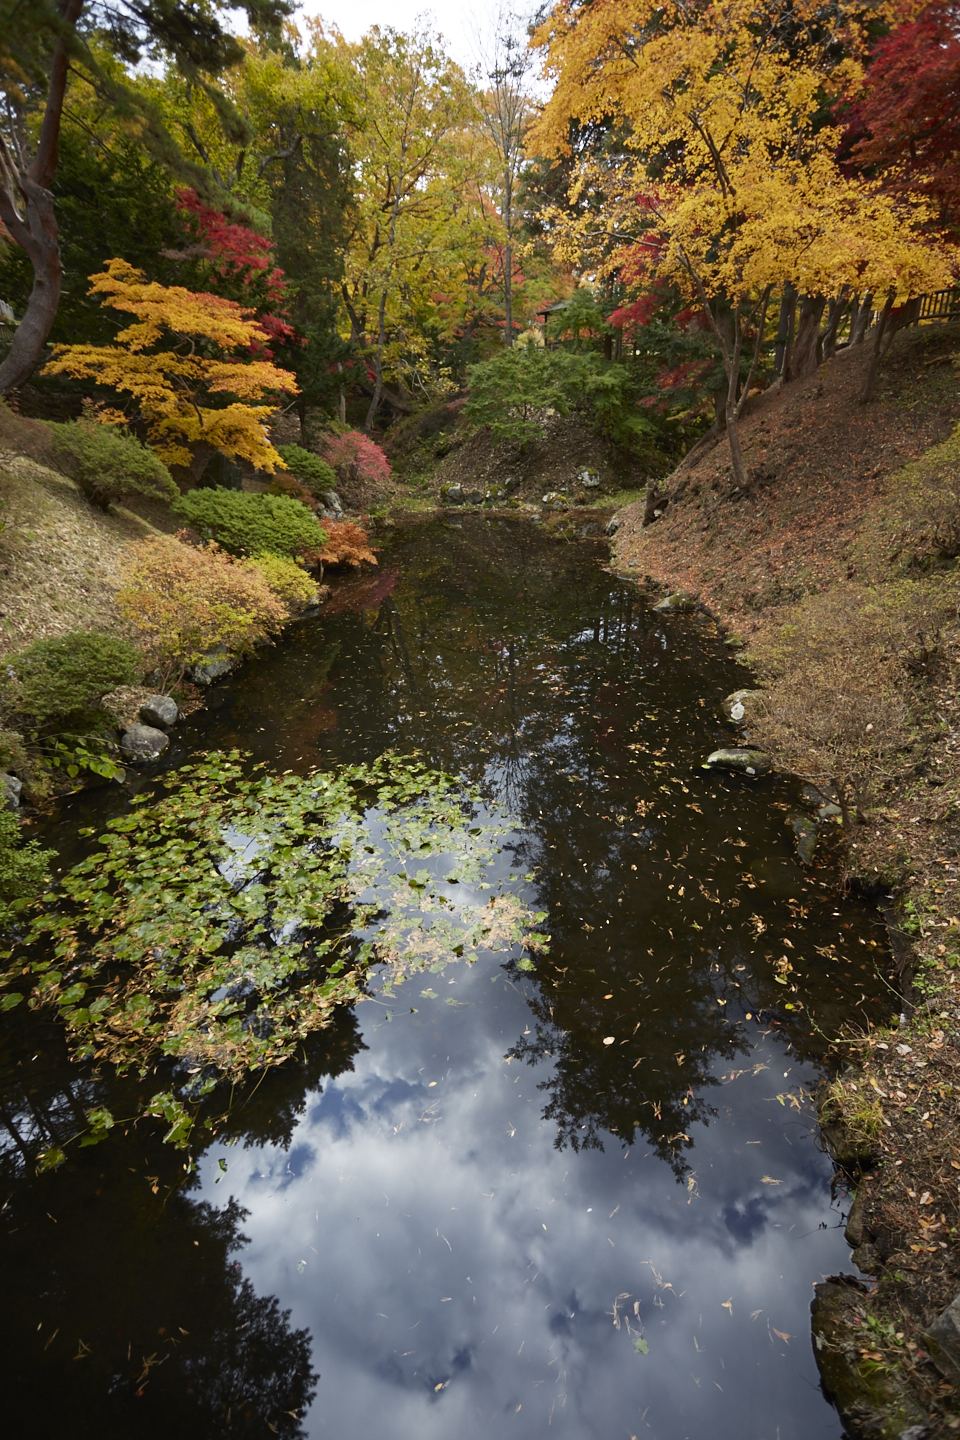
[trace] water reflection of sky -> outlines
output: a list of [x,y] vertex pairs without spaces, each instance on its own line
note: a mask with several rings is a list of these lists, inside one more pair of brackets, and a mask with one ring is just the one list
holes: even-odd
[[[809,1076],[775,1035],[756,1030],[757,1047],[742,1074],[713,1092],[717,1114],[707,1127],[697,1126],[686,1185],[642,1145],[627,1151],[609,1136],[603,1152],[558,1150],[537,1089],[552,1061],[531,1067],[503,1059],[531,1019],[525,996],[492,958],[408,983],[391,1011],[376,1002],[361,1007],[365,1043],[352,1070],[309,1098],[289,1149],[213,1149],[202,1162],[205,1193],[220,1202],[228,1190],[249,1210],[244,1270],[259,1291],[277,1294],[295,1326],[309,1327],[321,1381],[305,1425],[308,1435],[379,1435],[391,1440],[517,1435],[715,1437],[797,1440],[840,1435],[839,1422],[820,1394],[809,1336],[810,1282],[844,1265],[848,1254],[829,1197],[831,1166],[815,1147],[809,1114],[780,1104],[775,1097]],[[230,1168],[215,1187],[221,1157]]]

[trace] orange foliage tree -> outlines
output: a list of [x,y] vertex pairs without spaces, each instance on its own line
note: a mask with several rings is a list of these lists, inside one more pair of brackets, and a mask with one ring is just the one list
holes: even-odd
[[[142,273],[122,259],[112,259],[103,272],[92,277],[90,293],[103,296],[102,304],[133,314],[135,322],[119,331],[113,345],[58,345],[44,372],[90,380],[132,397],[157,455],[170,467],[184,467],[196,477],[216,451],[272,473],[283,462],[267,438],[264,424],[276,409],[280,392],[296,393],[295,377],[266,360],[253,358],[268,338],[250,310],[222,297],[147,281]],[[128,420],[129,416],[106,412],[104,418]]]
[[247,652],[257,643],[279,632],[288,618],[287,607],[256,568],[235,560],[213,544],[196,549],[169,536],[151,537],[128,548],[122,562],[122,582],[115,598],[121,614],[138,634],[145,656],[161,673],[165,683],[177,678],[188,665],[199,663],[211,651],[221,647],[233,653]]
[[319,562],[322,571],[323,566],[348,566],[358,569],[363,562],[377,565],[377,558],[370,544],[369,534],[360,526],[351,522],[341,522],[324,518],[323,527],[327,534],[327,539],[322,549],[308,557],[314,563]]

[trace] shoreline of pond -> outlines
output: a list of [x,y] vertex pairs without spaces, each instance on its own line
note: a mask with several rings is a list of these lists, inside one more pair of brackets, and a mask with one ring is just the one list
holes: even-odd
[[[851,1323],[851,1317],[858,1311],[862,1312],[862,1319],[860,1323],[867,1324],[868,1315],[878,1312],[877,1298],[883,1287],[873,1294],[867,1294],[855,1284],[844,1287],[842,1314],[833,1321],[833,1327],[824,1343],[846,1356],[849,1347],[847,1336],[857,1327]],[[876,1382],[868,1386],[856,1383],[853,1398],[842,1399],[841,1389],[834,1373],[832,1384],[828,1379],[822,1362],[822,1355],[818,1349],[817,1358],[828,1389],[833,1393],[844,1419],[854,1434],[871,1432],[862,1428],[859,1432],[855,1427],[859,1419],[858,1406],[862,1406],[865,1396],[869,1394],[874,1416],[877,1412],[877,1394],[883,1395],[882,1385],[879,1390]],[[876,1149],[868,1156],[861,1143],[860,1150],[844,1152],[842,1144],[835,1141],[837,1147],[833,1156],[854,1182],[858,1179],[861,1171],[872,1162]],[[420,512],[413,514],[409,512],[398,518],[399,524],[442,521],[450,518],[448,511],[438,509],[432,513]],[[853,1370],[855,1381],[860,1372],[863,1346],[854,1348],[848,1370]],[[502,516],[491,511],[485,518],[496,519],[508,519],[514,522],[530,518],[512,511]],[[895,928],[891,935],[895,942],[894,952],[899,964],[905,964],[903,944],[897,941],[897,933]],[[826,1117],[825,1096],[827,1089],[834,1090],[834,1104],[836,1105],[836,1081],[832,1087],[824,1087],[821,1096],[820,1114],[822,1123]],[[889,1415],[893,1414],[899,1402],[896,1398],[889,1397],[882,1401]],[[871,1052],[871,1060],[883,1058],[876,1048],[885,1042],[876,1040]],[[834,1117],[833,1134],[838,1137],[841,1132],[842,1118]],[[949,1043],[944,1037],[938,1042],[934,1035],[933,1042],[945,1049]],[[888,1429],[878,1432],[885,1436],[899,1434],[899,1430]],[[636,575],[625,575],[621,577],[636,586]],[[916,1414],[904,1411],[899,1419],[906,1415],[908,1420],[916,1420]],[[883,1340],[874,1343],[871,1335],[872,1353],[882,1353],[876,1348]],[[915,1360],[910,1362],[923,1366],[922,1356]],[[828,1331],[822,1326],[819,1333],[827,1337]],[[860,1206],[861,1216],[865,1215],[862,1201]],[[862,1223],[869,1225],[869,1213]],[[879,1036],[880,1031],[873,1031],[874,1037]],[[719,702],[723,697],[718,695],[714,698]],[[561,543],[564,537],[557,536],[557,540]],[[291,631],[287,630],[284,637],[289,637]],[[942,1038],[944,1034],[942,1027],[939,1032]],[[839,1047],[836,1052],[838,1056],[842,1053]],[[319,618],[323,620],[323,609]],[[911,1352],[905,1351],[909,1359]],[[889,1297],[889,1287],[885,1294]],[[852,1153],[855,1159],[849,1159]],[[872,1417],[867,1418],[873,1424]],[[918,1347],[914,1344],[914,1352]]]
[[[954,890],[960,870],[960,715],[957,710],[960,629],[951,621],[939,627],[906,739],[890,748],[880,769],[883,788],[843,837],[842,887],[876,902],[886,927],[900,1000],[900,1023],[834,1037],[833,1054],[842,1074],[819,1092],[818,1111],[825,1139],[855,1198],[847,1235],[859,1276],[830,1277],[814,1305],[814,1337],[821,1374],[854,1440],[883,1437],[948,1435],[960,1430],[960,1328],[960,1196],[960,908]],[[676,473],[661,502],[670,520],[646,526],[643,502],[623,509],[613,551],[618,569],[668,592],[681,586],[721,627],[782,712],[810,681],[810,652],[834,643],[827,623],[850,627],[847,654],[854,683],[858,666],[884,663],[856,616],[859,566],[877,588],[868,593],[897,616],[899,571],[871,547],[884,531],[883,505],[931,504],[955,440],[934,445],[910,468],[895,453],[886,482],[853,497],[769,479],[749,497],[728,493],[723,446]],[[765,398],[746,427],[744,445],[769,476],[803,476],[816,454],[834,456],[835,436],[822,415],[810,416],[801,384]],[[859,360],[851,355],[833,361],[826,376],[835,393],[836,426],[864,423],[847,397]],[[718,565],[718,523],[709,506],[732,508],[729,565]],[[783,726],[760,721],[760,739],[774,754]],[[882,434],[893,405],[872,412],[868,421]],[[832,521],[846,538],[843,547],[825,537]],[[779,473],[778,445],[791,462]],[[903,346],[942,343],[919,336]],[[905,395],[916,378],[905,370]]]

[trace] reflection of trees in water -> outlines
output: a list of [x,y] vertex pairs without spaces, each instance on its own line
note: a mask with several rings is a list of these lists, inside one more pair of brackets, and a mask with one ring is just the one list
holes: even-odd
[[[95,1148],[68,1147],[68,1160],[56,1173],[36,1174],[37,1146],[63,1143],[86,1126],[86,1110],[106,1103],[119,1116],[143,1108],[134,1084],[85,1074],[69,1060],[58,1026],[15,1012],[4,1021],[0,1062],[0,1175],[4,1179],[0,1255],[4,1284],[0,1337],[8,1373],[18,1378],[3,1402],[6,1422],[19,1423],[17,1433],[124,1440],[181,1433],[187,1440],[270,1435],[297,1437],[314,1394],[310,1333],[292,1328],[275,1297],[258,1295],[240,1268],[244,1211],[232,1201],[217,1209],[190,1194],[197,1181],[184,1167],[184,1153],[164,1144],[156,1127],[120,1134],[121,1126]],[[302,1064],[277,1067],[239,1092],[218,1140],[288,1146],[296,1120],[319,1090],[321,1078],[349,1070],[360,1043],[355,1014],[343,1012],[333,1033],[306,1040]]]
[[[750,1050],[747,1042],[722,1018],[708,960],[668,960],[661,973],[644,976],[625,969],[626,956],[612,957],[585,974],[583,958],[562,951],[539,968],[537,992],[527,998],[536,1021],[533,1034],[521,1036],[509,1054],[532,1065],[552,1060],[552,1074],[537,1086],[548,1098],[542,1116],[556,1125],[556,1148],[603,1148],[603,1131],[627,1145],[647,1143],[681,1180],[689,1169],[682,1152],[692,1147],[694,1124],[707,1124],[715,1111],[704,1094],[720,1083],[711,1072],[717,1060]],[[625,980],[631,991],[631,1014],[622,1014],[622,993]],[[621,1014],[605,997],[613,987],[621,991]]]

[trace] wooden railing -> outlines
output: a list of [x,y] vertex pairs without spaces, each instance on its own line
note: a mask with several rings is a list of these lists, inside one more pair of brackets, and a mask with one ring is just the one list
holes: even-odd
[[952,288],[929,294],[921,297],[918,314],[912,323],[916,324],[936,322],[946,322],[960,320],[960,288]]

